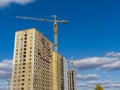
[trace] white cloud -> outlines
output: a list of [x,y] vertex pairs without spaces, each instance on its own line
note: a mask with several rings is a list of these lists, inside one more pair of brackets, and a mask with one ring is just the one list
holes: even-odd
[[4,79],[10,77],[11,77],[12,71],[12,60],[8,60],[6,59],[1,62],[0,63],[0,79]]
[[0,90],[6,90],[6,88],[4,87],[0,87]]
[[92,85],[90,86],[95,86],[96,84],[100,84],[101,85],[105,88],[110,88],[115,89],[116,88],[120,88],[120,82],[118,83],[114,82],[114,83],[110,81],[91,81],[87,83],[88,86]]
[[111,83],[111,81],[105,81],[107,80],[103,81],[89,81],[88,84],[91,84],[96,85],[97,84],[106,85]]
[[81,83],[76,86],[78,87],[88,87],[88,85],[83,83]]
[[0,0],[0,7],[4,7],[10,5],[12,3],[21,4],[19,5],[24,5],[32,2],[36,0]]
[[106,57],[93,57],[85,58],[77,60],[72,61],[74,62],[74,66],[81,70],[94,69],[99,70],[100,69],[109,70],[107,71],[114,70],[120,70],[120,53],[118,52],[119,53],[111,52],[107,52],[105,56]]
[[119,84],[120,84],[120,81],[118,81],[114,83]]
[[[7,85],[8,84],[1,86],[0,85],[0,90],[8,90]],[[10,87],[11,89],[11,86]]]
[[92,57],[88,58],[84,58],[79,60],[74,60],[74,66],[82,70],[86,69],[90,69],[99,68],[104,65],[110,64],[118,61],[118,58],[114,57]]
[[78,84],[77,87],[80,88],[86,88],[86,90],[90,89],[91,88],[93,90],[94,90],[95,86],[98,84],[99,84],[106,89],[107,88],[117,88],[112,86],[118,86],[119,88],[119,85],[115,85],[117,84],[110,82],[112,81],[88,81],[90,82],[82,83]]
[[103,69],[110,70],[120,70],[120,61],[116,61],[118,62],[114,62],[109,64],[106,64],[100,67]]
[[119,52],[115,53],[117,52],[107,52],[106,51],[105,56],[116,57],[120,57],[120,53]]
[[120,84],[113,84],[112,87],[116,88],[120,88]]
[[80,74],[76,75],[76,78],[79,80],[95,80],[99,78],[100,77],[96,74],[92,74],[84,75],[78,75]]

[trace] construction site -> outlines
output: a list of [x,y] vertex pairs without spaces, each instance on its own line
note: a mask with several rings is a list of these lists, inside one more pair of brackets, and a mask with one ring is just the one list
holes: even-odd
[[12,75],[12,79],[8,79],[7,82],[7,90],[76,90],[76,75],[73,62],[71,64],[72,69],[68,70],[68,62],[65,58],[65,57],[59,54],[58,49],[58,23],[68,24],[67,23],[69,22],[66,20],[58,20],[56,15],[52,15],[53,19],[54,20],[50,20],[43,18],[35,18],[19,16],[16,16],[16,18],[25,19],[36,20],[44,22],[51,22],[53,23],[54,37],[54,44],[47,39],[44,35],[34,28],[32,28],[24,30],[17,31],[15,34],[14,50],[13,61]]

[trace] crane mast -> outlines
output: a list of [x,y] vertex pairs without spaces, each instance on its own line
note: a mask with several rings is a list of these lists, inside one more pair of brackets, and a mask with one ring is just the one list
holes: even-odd
[[58,50],[58,29],[56,16],[54,14],[53,18],[54,16],[54,27],[53,25],[54,29],[54,50],[57,54]]
[[57,20],[57,16],[56,15],[52,15],[52,16],[54,19],[55,20],[50,20],[43,18],[38,18],[26,17],[20,16],[16,16],[16,18],[28,19],[33,20],[37,20],[45,22],[53,22],[54,32],[54,50],[57,54],[58,52],[58,25],[56,24],[60,23],[64,23],[65,24],[69,22],[65,20]]

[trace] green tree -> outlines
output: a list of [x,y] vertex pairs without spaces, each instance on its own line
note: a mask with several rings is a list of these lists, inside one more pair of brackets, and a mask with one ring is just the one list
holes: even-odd
[[95,88],[95,90],[104,90],[104,89],[101,85],[97,84]]

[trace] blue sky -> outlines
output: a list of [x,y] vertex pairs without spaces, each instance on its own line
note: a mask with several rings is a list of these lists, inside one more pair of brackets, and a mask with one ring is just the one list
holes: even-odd
[[[2,66],[6,65],[6,66],[10,64],[6,62],[11,61],[13,57],[13,53],[14,41],[15,32],[19,30],[22,30],[34,27],[44,34],[52,43],[53,41],[53,24],[51,23],[44,23],[44,22],[28,20],[20,19],[15,18],[15,16],[27,16],[31,17],[53,19],[49,16],[55,14],[61,19],[65,19],[69,21],[69,23],[64,25],[65,24],[59,24],[59,53],[66,57],[69,61],[70,60],[74,57],[75,64],[77,72],[77,84],[79,84],[78,90],[79,90],[80,87],[83,90],[90,90],[91,86],[89,86],[89,84],[91,85],[91,82],[96,84],[97,83],[104,82],[109,84],[109,86],[111,85],[118,88],[114,88],[114,90],[118,90],[120,86],[120,79],[118,76],[120,73],[120,64],[119,60],[120,44],[119,40],[120,36],[120,1],[118,0],[13,0],[15,1],[7,0],[1,0],[0,3],[0,31],[1,29],[0,38],[0,68],[4,68],[1,72],[1,76],[7,73],[2,71],[6,68]],[[111,54],[106,56],[105,57],[105,52],[109,52],[106,54]],[[111,90],[110,88],[106,88],[106,90]],[[84,64],[84,68],[80,66]],[[91,79],[93,76],[93,79],[89,80],[89,76]],[[0,75],[0,79],[2,82],[3,78],[2,80]],[[84,89],[84,87],[87,87],[87,89]],[[88,62],[90,63],[88,66]],[[96,63],[99,62],[100,60],[100,63]],[[101,83],[104,85],[106,84]],[[113,63],[112,65],[110,64]]]

